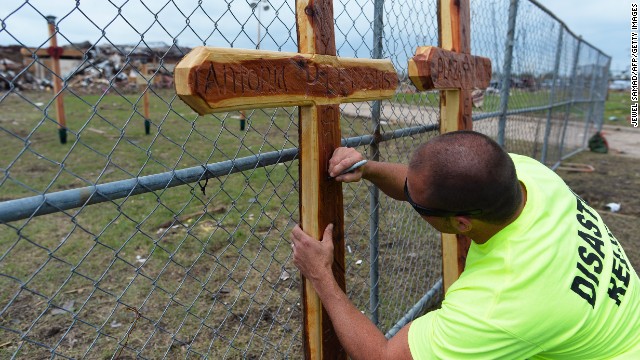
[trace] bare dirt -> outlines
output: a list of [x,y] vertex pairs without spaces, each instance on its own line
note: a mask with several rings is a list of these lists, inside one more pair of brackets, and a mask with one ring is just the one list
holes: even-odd
[[609,144],[611,154],[638,159],[640,162],[640,129],[636,128],[604,125],[602,132]]
[[[587,164],[594,167],[594,172],[580,172],[561,170],[556,171],[570,187],[602,215],[604,221],[616,237],[622,244],[625,251],[636,271],[640,270],[640,241],[637,236],[640,232],[640,129],[604,126],[603,133],[609,145],[609,154],[602,154],[585,151],[567,160],[562,164],[573,163]],[[606,208],[609,203],[620,203],[620,210],[615,213]]]

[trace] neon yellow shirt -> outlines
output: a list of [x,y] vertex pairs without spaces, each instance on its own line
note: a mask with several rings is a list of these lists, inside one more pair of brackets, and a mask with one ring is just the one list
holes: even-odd
[[518,218],[482,245],[472,243],[464,273],[448,290],[441,308],[413,321],[409,330],[409,344],[413,359],[640,359],[640,281],[619,244],[595,211],[574,195],[557,175],[534,159],[512,154],[518,176],[527,189],[527,203]]

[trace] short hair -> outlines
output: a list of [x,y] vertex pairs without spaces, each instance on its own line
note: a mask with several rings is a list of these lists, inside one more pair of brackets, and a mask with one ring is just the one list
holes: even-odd
[[414,152],[409,165],[409,170],[419,176],[425,184],[417,194],[412,194],[413,200],[426,207],[454,211],[467,211],[482,209],[482,214],[473,217],[486,222],[499,224],[511,219],[518,209],[522,200],[522,195],[514,164],[511,158],[497,143],[487,136],[473,131],[457,131],[441,135],[418,147]]

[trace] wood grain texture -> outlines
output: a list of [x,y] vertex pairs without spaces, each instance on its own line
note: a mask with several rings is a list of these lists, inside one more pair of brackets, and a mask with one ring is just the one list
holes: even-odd
[[459,53],[467,54],[471,54],[470,39],[470,11],[469,0],[439,0],[438,5],[439,40],[441,48]]
[[[303,230],[319,240],[327,224],[334,223],[334,256],[333,273],[341,288],[345,291],[344,228],[342,189],[341,183],[328,179],[328,162],[335,148],[339,146],[341,137],[339,109],[337,105],[314,105],[300,108],[300,191],[301,221]],[[314,290],[304,278],[302,278],[303,296],[303,326],[305,359],[346,359],[347,355],[339,341],[326,311],[322,306]],[[296,0],[298,41],[300,53],[324,55],[336,55],[332,0]]]
[[[342,188],[341,183],[328,179],[327,173],[328,163],[335,148],[340,146],[340,135],[339,108],[336,104],[326,106],[309,106],[300,108],[300,137],[301,141],[300,154],[300,212],[302,228],[313,237],[320,239],[327,225],[333,223],[334,254],[333,273],[341,288],[345,291],[344,232]],[[303,330],[305,342],[305,359],[345,359],[346,355],[334,331],[329,317],[319,301],[315,292],[308,282],[303,277],[303,308],[305,312]]]
[[[60,61],[59,63],[60,56],[52,56],[53,72],[53,91],[56,95],[56,112],[58,127],[60,129],[66,129],[66,114],[64,108],[63,93],[60,92],[62,88],[61,78],[62,74],[61,75]],[[48,28],[50,39],[50,48],[58,50],[57,40],[55,24],[49,22]],[[62,55],[63,51],[59,51],[58,55]]]
[[[438,7],[440,47],[444,49],[464,54],[470,54],[470,15],[469,0],[439,0]],[[470,90],[441,90],[440,103],[441,116],[440,129],[441,133],[458,130],[472,130],[472,103]],[[445,292],[454,281],[458,279],[464,268],[471,239],[465,236],[459,235],[442,234],[443,270],[443,284]]]
[[[150,113],[149,90],[148,88],[144,90],[143,99],[143,107],[145,120],[150,120]],[[141,79],[143,84],[143,86],[149,86],[146,80],[148,77],[148,68],[146,63],[141,64],[141,70],[140,70],[142,74],[137,76],[137,79]]]
[[487,58],[458,53],[434,47],[419,47],[416,51],[414,57],[410,59],[408,67],[410,79],[417,89],[421,91],[437,89],[438,90],[446,90],[461,89],[465,90],[480,89],[484,89],[489,86],[491,78],[491,60]]
[[[48,51],[48,48],[28,48],[24,47],[20,49],[20,54],[25,57],[33,57],[34,55],[40,58],[50,58],[51,56]],[[84,58],[85,54],[83,51],[72,48],[71,49],[67,48],[68,49],[64,49],[60,57],[62,59],[80,59]]]
[[200,47],[194,49],[181,60],[174,71],[176,93],[199,114],[263,107],[322,105],[361,101],[393,97],[398,84],[398,78],[392,63],[388,60],[354,59],[322,55],[274,52],[269,51],[226,49],[206,47]]
[[333,0],[296,0],[296,11],[299,52],[309,54],[318,54],[336,56],[337,52],[335,44],[335,33],[333,11]]

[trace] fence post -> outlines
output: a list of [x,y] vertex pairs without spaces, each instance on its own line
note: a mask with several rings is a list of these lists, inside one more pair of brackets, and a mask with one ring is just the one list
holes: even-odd
[[571,98],[570,102],[565,107],[565,113],[563,125],[563,129],[559,147],[559,155],[558,162],[562,161],[563,156],[566,131],[568,124],[569,116],[571,108],[576,97],[576,89],[577,83],[576,79],[577,71],[577,67],[579,60],[582,43],[579,39],[574,57],[574,61],[572,66],[571,79]]
[[64,108],[63,94],[61,91],[62,87],[61,80],[61,73],[59,60],[63,51],[62,47],[58,47],[55,22],[56,18],[55,16],[50,15],[46,17],[48,27],[48,31],[50,38],[50,48],[47,50],[52,62],[53,70],[53,91],[56,97],[56,113],[58,126],[59,138],[61,144],[66,144],[67,140],[67,135],[66,120]]
[[[369,242],[370,252],[370,303],[371,321],[378,326],[379,320],[379,189],[375,186],[370,186],[370,238]],[[381,59],[383,55],[383,49],[382,44],[384,21],[383,23],[384,0],[375,0],[374,5],[373,44],[373,51],[372,58],[377,59]],[[378,142],[380,134],[381,100],[375,100],[372,106],[372,116],[371,121],[374,139],[370,146],[373,160],[378,161],[380,157]]]
[[[607,61],[604,69],[603,70],[603,74],[602,83],[599,88],[604,90],[603,96],[599,99],[598,103],[600,104],[600,108],[598,111],[602,120],[598,125],[598,131],[602,131],[602,129],[604,122],[604,103],[606,100],[608,92],[609,75],[611,63],[611,57],[607,57]],[[602,53],[600,54],[606,56],[606,55]]]
[[518,0],[510,0],[509,13],[507,36],[505,43],[505,53],[500,96],[500,112],[498,132],[498,142],[504,149],[505,145],[505,134],[508,106],[510,91],[510,82],[512,70],[514,41],[515,37],[518,4]]
[[[563,39],[564,27],[560,26],[557,44],[556,49],[556,56],[555,60],[553,77],[552,86],[549,97],[549,107],[547,112],[547,116],[545,128],[541,158],[540,162],[545,164],[547,159],[548,146],[549,138],[551,130],[551,119],[553,111],[553,106],[555,102],[556,89],[562,52],[562,43]],[[537,142],[537,139],[534,139],[534,142]]]
[[[589,93],[589,112],[586,119],[585,123],[583,143],[582,147],[586,147],[587,143],[588,136],[589,126],[593,121],[592,117],[594,112],[594,96],[596,80],[596,72],[592,71],[591,81]],[[596,62],[597,64],[597,59]]]

